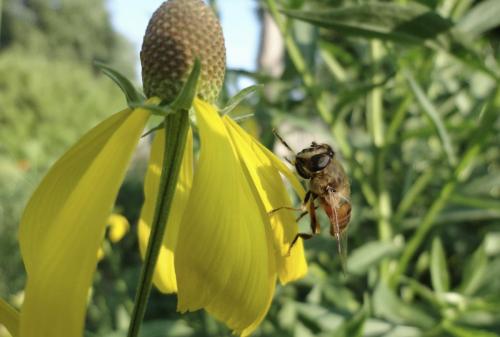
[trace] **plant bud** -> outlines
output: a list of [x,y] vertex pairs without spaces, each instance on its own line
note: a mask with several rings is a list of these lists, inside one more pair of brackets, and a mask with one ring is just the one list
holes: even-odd
[[202,0],[170,0],[163,3],[155,12],[150,20],[144,37],[141,54],[142,73],[144,92],[147,97],[157,96],[170,102],[176,97],[185,83],[189,75],[196,58],[200,59],[202,67],[198,87],[198,96],[209,102],[213,102],[217,99],[223,83],[225,71],[225,50],[224,39],[219,21],[211,9]]

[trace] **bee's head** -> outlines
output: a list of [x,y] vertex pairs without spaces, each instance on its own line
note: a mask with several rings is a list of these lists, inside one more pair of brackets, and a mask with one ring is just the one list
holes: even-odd
[[304,149],[297,154],[295,160],[295,166],[297,171],[299,175],[305,179],[310,179],[313,175],[313,174],[321,171],[327,167],[330,163],[334,156],[334,152],[330,146],[326,144],[318,144],[314,142],[308,147]]

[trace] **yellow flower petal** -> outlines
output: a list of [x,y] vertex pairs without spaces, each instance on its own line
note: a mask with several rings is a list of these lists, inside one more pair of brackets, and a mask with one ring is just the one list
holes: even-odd
[[103,245],[99,246],[97,253],[97,261],[101,261],[104,257],[105,255]]
[[0,298],[0,326],[4,326],[13,337],[19,336],[18,330],[19,326],[19,313],[11,306]]
[[[158,289],[164,293],[171,293],[177,291],[177,285],[174,267],[174,253],[176,245],[179,228],[183,213],[187,203],[192,184],[193,174],[193,142],[191,129],[189,129],[186,142],[185,149],[178,180],[165,235],[158,260],[153,280]],[[159,185],[164,152],[165,134],[165,129],[157,131],[151,150],[151,154],[146,175],[144,190],[145,199],[140,218],[138,227],[139,245],[142,257],[144,257],[148,243],[155,209]]]
[[109,234],[109,238],[111,242],[115,243],[121,240],[126,234],[129,231],[130,225],[127,219],[123,216],[119,214],[111,214],[108,218]]
[[[278,170],[275,166],[269,155],[263,151],[259,142],[249,135],[238,125],[230,118],[224,116],[224,121],[236,147],[242,161],[245,165],[247,173],[255,188],[256,196],[263,204],[266,214],[275,209],[282,207],[292,207],[291,202]],[[277,250],[277,261],[279,277],[282,283],[286,283],[297,279],[304,276],[307,272],[307,265],[304,253],[302,240],[297,241],[293,248],[290,252],[290,256],[287,256],[291,242],[295,237],[298,231],[298,226],[295,220],[296,215],[293,211],[283,210],[268,216],[273,230],[274,244]],[[293,175],[291,172],[287,176]],[[284,169],[288,171],[285,165]]]
[[264,216],[254,197],[246,178],[241,164],[222,121],[214,107],[197,99],[195,105],[202,146],[199,161],[187,207],[180,227],[175,257],[175,264],[178,286],[178,310],[182,312],[204,308],[236,332],[247,335],[253,331],[266,314],[271,302],[274,291],[276,278],[275,254],[272,245],[272,232],[264,221]]
[[66,337],[82,336],[83,332],[83,325],[88,292],[96,265],[98,248],[102,240],[107,218],[110,213],[129,161],[150,113],[143,109],[132,110],[127,109],[109,118],[88,133],[53,166],[32,197],[24,213],[20,228],[20,245],[27,272],[26,296],[21,315],[20,330],[23,337],[37,336]]
[[[301,200],[303,200],[306,192],[295,174],[289,170],[287,166],[272,152],[254,138],[248,134],[244,133],[249,139],[249,141],[257,145],[261,150],[269,159],[274,167],[277,169],[286,177]],[[232,121],[232,124],[237,126],[241,130],[237,124]]]

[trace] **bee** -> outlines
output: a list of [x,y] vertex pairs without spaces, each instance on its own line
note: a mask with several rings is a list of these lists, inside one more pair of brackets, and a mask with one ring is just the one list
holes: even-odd
[[[327,144],[319,144],[313,141],[310,146],[296,153],[293,160],[287,160],[293,165],[300,176],[308,181],[309,188],[302,203],[302,207],[303,213],[296,219],[299,220],[308,213],[310,218],[311,233],[297,233],[290,245],[289,249],[289,253],[298,239],[308,240],[320,232],[320,226],[316,214],[316,210],[319,206],[325,211],[330,223],[330,234],[336,239],[338,252],[343,270],[346,271],[347,251],[347,231],[351,216],[350,186],[348,178],[333,149]],[[274,131],[275,136],[290,152],[295,153],[287,143]],[[282,207],[269,212],[271,213],[287,207]]]

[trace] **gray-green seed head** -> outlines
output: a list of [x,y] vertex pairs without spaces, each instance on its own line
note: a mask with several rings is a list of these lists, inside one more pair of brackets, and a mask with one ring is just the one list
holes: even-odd
[[225,48],[223,35],[219,21],[211,9],[200,0],[170,0],[163,3],[155,12],[149,22],[144,38],[141,53],[142,74],[144,91],[147,97],[157,96],[168,101],[173,100],[177,95],[189,76],[196,57],[200,59],[202,67],[198,88],[198,95],[203,99],[209,102],[215,101],[219,94],[223,83],[225,71]]

